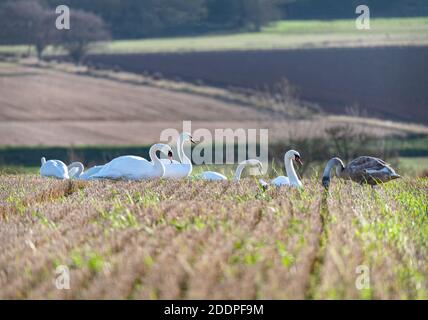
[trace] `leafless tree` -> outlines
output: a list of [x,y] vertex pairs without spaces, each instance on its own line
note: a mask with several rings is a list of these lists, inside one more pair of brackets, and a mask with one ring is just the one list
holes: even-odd
[[71,26],[70,30],[64,30],[60,32],[60,37],[57,43],[70,53],[69,54],[75,63],[80,64],[90,48],[94,42],[108,40],[110,39],[110,35],[102,19],[98,16],[94,14],[78,10],[73,10],[71,13]]
[[53,38],[55,26],[55,16],[48,9],[44,7],[36,0],[20,0],[16,1],[10,1],[1,6],[0,11],[0,42],[3,44],[25,44],[36,47],[38,57],[41,58],[44,49],[53,42]]

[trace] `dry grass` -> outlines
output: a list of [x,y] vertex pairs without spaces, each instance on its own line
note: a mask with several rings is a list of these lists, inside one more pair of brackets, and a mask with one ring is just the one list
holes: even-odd
[[[27,176],[0,176],[0,203],[2,208],[0,222],[0,287],[0,298],[92,298],[145,299],[238,298],[243,299],[364,298],[387,299],[428,298],[426,257],[428,252],[427,203],[428,180],[401,180],[373,190],[355,184],[334,182],[330,194],[325,194],[317,180],[305,179],[305,191],[284,189],[261,192],[253,179],[247,179],[238,184],[195,181],[105,182],[81,182],[57,181]],[[57,290],[53,284],[56,265],[68,265],[71,273],[71,290]],[[368,265],[370,272],[370,289],[356,290],[357,265]]]

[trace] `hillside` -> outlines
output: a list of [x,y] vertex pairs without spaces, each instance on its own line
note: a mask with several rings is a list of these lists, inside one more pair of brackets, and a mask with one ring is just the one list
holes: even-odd
[[350,123],[357,128],[376,135],[387,135],[405,133],[428,133],[427,127],[376,121],[368,121],[362,118],[338,117],[316,117],[312,119],[292,120],[272,118],[266,113],[251,106],[236,104],[218,98],[163,89],[159,87],[132,84],[120,81],[98,78],[50,69],[44,69],[12,64],[0,64],[0,145],[43,145],[52,146],[114,144],[134,144],[141,145],[158,142],[161,131],[168,128],[182,129],[182,120],[192,120],[192,129],[205,128],[212,130],[219,128],[269,128],[269,137],[271,141],[294,137],[313,137],[322,135],[325,128],[345,123]]

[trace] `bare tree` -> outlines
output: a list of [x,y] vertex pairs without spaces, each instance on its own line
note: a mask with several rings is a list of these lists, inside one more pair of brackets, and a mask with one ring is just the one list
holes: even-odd
[[54,12],[44,7],[36,0],[20,0],[16,1],[10,1],[4,4],[0,9],[0,39],[2,44],[24,44],[35,47],[39,59],[41,59],[44,49],[55,42],[55,16]]
[[72,10],[70,21],[71,26],[70,30],[63,30],[59,33],[60,37],[58,41],[58,45],[62,46],[69,54],[75,63],[80,64],[94,42],[108,40],[110,39],[110,35],[106,28],[103,19],[94,14],[78,10]]

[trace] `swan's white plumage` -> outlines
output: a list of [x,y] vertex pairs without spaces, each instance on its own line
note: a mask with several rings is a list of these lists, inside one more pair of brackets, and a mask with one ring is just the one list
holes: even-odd
[[114,159],[105,165],[96,173],[91,176],[91,178],[124,179],[135,180],[152,178],[152,177],[157,175],[153,173],[153,165],[147,160],[141,157],[129,155],[130,156],[122,156]]
[[[292,162],[293,160],[300,161],[300,154],[294,150],[290,150],[284,155],[284,159],[285,169],[288,176],[278,176],[269,183],[277,187],[286,186],[295,187],[299,188],[303,186],[299,178],[296,173]],[[269,184],[262,180],[260,182],[263,188],[266,188],[267,184]]]
[[80,162],[73,162],[68,166],[68,170],[70,179],[79,178],[82,174],[84,170],[84,165]]
[[43,177],[51,177],[59,179],[69,179],[69,176],[68,169],[65,163],[59,160],[51,160],[47,161],[44,157],[40,160],[42,164],[40,170],[40,175]]
[[163,164],[165,168],[164,178],[173,179],[177,179],[184,178],[188,177],[191,173],[193,168],[191,161],[186,155],[184,151],[184,144],[187,140],[193,142],[192,136],[188,132],[184,132],[180,134],[180,135],[177,141],[177,151],[180,162],[175,160],[165,159],[160,160]]
[[[233,179],[236,182],[240,180],[242,172],[247,165],[254,167],[255,166],[259,167],[260,173],[263,168],[263,167],[262,163],[258,160],[254,159],[250,159],[244,161],[239,164],[235,172]],[[206,171],[198,175],[197,178],[209,181],[217,181],[228,180],[226,176],[217,172],[210,171]]]
[[118,157],[106,164],[96,173],[91,176],[91,178],[99,179],[101,178],[114,179],[141,180],[159,178],[163,176],[165,172],[164,164],[156,157],[156,151],[167,152],[172,150],[168,145],[160,144],[155,144],[150,149],[150,157],[152,161],[149,161],[141,157],[131,155]]
[[202,173],[197,177],[200,179],[206,180],[209,181],[218,181],[227,180],[227,177],[224,175],[217,172],[209,171],[207,171]]
[[272,180],[271,183],[271,184],[279,187],[282,186],[290,186],[290,181],[288,177],[282,176],[278,176],[278,177]]
[[98,166],[91,167],[90,169],[89,169],[83,172],[78,178],[78,179],[85,180],[90,180],[92,176],[99,172],[104,166],[102,165]]

